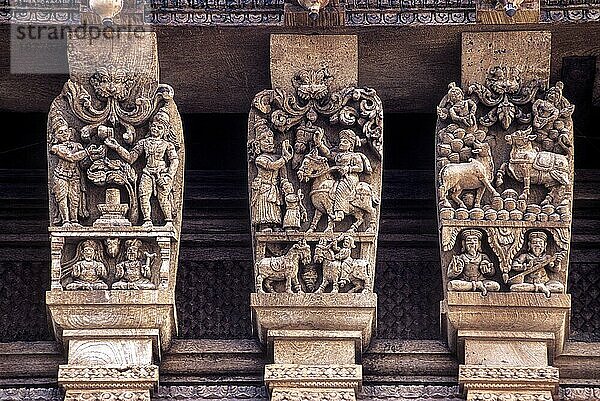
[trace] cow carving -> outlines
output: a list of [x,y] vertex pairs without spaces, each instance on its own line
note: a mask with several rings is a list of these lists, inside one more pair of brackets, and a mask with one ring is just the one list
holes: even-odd
[[454,163],[448,164],[442,168],[439,175],[440,193],[440,198],[446,207],[451,207],[448,197],[454,201],[459,207],[466,208],[465,203],[459,198],[464,190],[476,190],[475,202],[474,206],[478,209],[481,205],[481,200],[486,189],[490,191],[494,196],[499,196],[498,192],[493,188],[491,183],[494,173],[494,165],[489,144],[484,142],[475,141],[473,145],[472,153],[476,156],[467,162],[461,163]]

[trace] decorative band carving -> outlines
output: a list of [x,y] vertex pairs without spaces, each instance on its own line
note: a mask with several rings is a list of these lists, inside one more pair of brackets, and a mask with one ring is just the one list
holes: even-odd
[[489,366],[481,367],[464,365],[460,366],[459,377],[459,381],[482,379],[499,379],[522,380],[538,380],[559,381],[559,369],[552,367],[535,367]]

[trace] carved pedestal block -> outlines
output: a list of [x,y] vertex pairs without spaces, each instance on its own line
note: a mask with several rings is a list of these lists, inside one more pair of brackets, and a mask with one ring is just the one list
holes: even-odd
[[375,322],[376,300],[373,288],[380,206],[383,145],[383,113],[381,101],[373,89],[356,87],[358,76],[357,38],[353,36],[333,36],[273,35],[271,39],[271,73],[273,89],[265,90],[255,96],[249,116],[248,132],[250,201],[254,254],[255,293],[251,297],[253,315],[259,338],[273,354],[274,363],[265,368],[265,381],[273,400],[354,400],[362,380],[360,357],[362,349],[369,344]]
[[488,32],[464,34],[462,54],[462,88],[451,82],[437,110],[436,155],[441,255],[445,293],[442,309],[450,346],[465,363],[460,367],[459,382],[470,400],[551,400],[558,387],[558,369],[551,367],[553,358],[562,352],[569,325],[570,297],[565,294],[569,262],[574,174],[572,105],[563,97],[563,83],[549,84],[550,52],[550,34],[546,32]]
[[159,83],[155,33],[121,33],[110,37],[88,38],[70,37],[68,43],[70,78],[51,106],[48,122],[48,154],[50,203],[51,289],[45,296],[56,337],[64,344],[69,364],[60,366],[58,382],[66,390],[66,400],[150,401],[150,392],[158,383],[158,362],[162,350],[168,347],[177,329],[174,297],[182,206],[184,153],[181,120],[173,99],[173,88]]
[[362,368],[359,364],[362,351],[369,343],[374,330],[377,297],[373,294],[252,294],[251,299],[253,318],[260,338],[272,353],[274,363],[265,367],[265,382],[273,400],[300,400],[309,399],[354,400],[362,381]]
[[513,400],[538,400],[531,394],[540,394],[540,400],[545,400],[558,390],[558,369],[551,366],[554,356],[561,354],[567,332],[571,304],[569,295],[553,295],[549,300],[542,294],[493,293],[484,297],[475,293],[449,293],[442,305],[443,318],[447,323],[448,342],[459,354],[459,359],[465,360],[459,371],[459,383],[471,400],[490,399],[504,400],[500,396],[493,398],[494,394],[505,392],[513,394],[520,393],[520,397]]

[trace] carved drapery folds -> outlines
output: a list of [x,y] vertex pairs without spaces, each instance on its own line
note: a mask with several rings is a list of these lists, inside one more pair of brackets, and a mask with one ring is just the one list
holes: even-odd
[[[498,32],[463,35],[462,87],[450,82],[446,94],[437,107],[438,121],[436,129],[436,172],[442,270],[445,292],[442,311],[448,321],[448,337],[450,346],[466,357],[458,379],[470,400],[493,398],[519,389],[533,396],[549,397],[557,389],[558,371],[548,365],[562,350],[568,323],[569,298],[566,293],[573,195],[573,123],[571,118],[574,108],[564,96],[562,81],[549,86],[550,34],[543,32]],[[511,370],[531,372],[550,371],[550,375],[535,376],[538,381],[511,379],[495,373]],[[484,378],[473,373],[487,372]]]
[[[275,364],[268,366],[265,380],[273,399],[303,399],[307,397],[354,399],[362,374],[356,362],[362,347],[368,345],[373,328],[376,299],[373,293],[373,283],[380,204],[383,145],[383,113],[381,101],[373,89],[357,87],[357,44],[355,36],[332,36],[273,35],[271,39],[271,74],[274,89],[265,90],[255,95],[249,116],[248,143],[249,192],[254,254],[255,294],[250,298],[260,340],[273,344]],[[308,376],[299,379],[292,374],[294,365],[301,365]],[[327,377],[323,372],[331,370],[347,375],[337,380]],[[315,346],[324,359],[314,358]]]
[[[66,399],[113,398],[149,399],[149,391],[158,381],[158,371],[154,358],[168,345],[175,331],[174,294],[182,204],[184,155],[182,125],[170,85],[159,84],[155,34],[150,33],[121,33],[113,37],[89,38],[68,38],[70,76],[61,93],[52,103],[48,119],[48,149],[52,282],[47,301],[57,337],[68,346],[68,365],[61,366],[58,382],[67,390]],[[75,378],[71,372],[88,372]]]

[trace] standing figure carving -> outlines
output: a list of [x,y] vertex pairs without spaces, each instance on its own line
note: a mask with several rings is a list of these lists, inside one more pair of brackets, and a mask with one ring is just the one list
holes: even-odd
[[50,153],[57,158],[56,166],[52,172],[51,192],[56,202],[62,226],[79,225],[79,216],[86,217],[88,216],[85,194],[86,190],[85,183],[82,179],[79,162],[90,156],[90,149],[84,149],[82,144],[74,141],[74,131],[58,112],[51,121],[51,142]]
[[251,192],[252,222],[259,231],[268,232],[275,230],[281,230],[282,222],[282,215],[281,211],[282,199],[280,187],[287,179],[286,163],[290,161],[293,156],[293,149],[287,140],[282,145],[282,155],[275,154],[274,136],[273,131],[267,126],[265,120],[260,120],[256,127],[256,136],[252,145],[253,158],[257,169],[257,174],[252,183]]
[[480,230],[472,229],[462,231],[461,253],[453,257],[448,267],[447,277],[451,279],[448,283],[448,291],[480,291],[484,296],[490,291],[500,291],[500,283],[489,279],[495,275],[496,270],[489,257],[482,252],[481,245],[483,235]]
[[549,274],[555,273],[561,271],[561,266],[565,253],[560,251],[553,255],[547,254],[547,245],[548,237],[546,233],[542,231],[532,231],[528,233],[527,252],[520,255],[512,262],[512,270],[517,273],[509,278],[510,291],[523,292],[542,292],[548,297],[553,293],[563,293],[566,287],[559,281],[550,279]]
[[146,160],[139,183],[139,195],[144,227],[153,227],[150,199],[153,194],[157,197],[166,224],[171,226],[173,221],[172,192],[173,180],[179,164],[178,155],[174,143],[170,140],[171,132],[170,116],[164,111],[158,111],[154,117],[150,126],[149,136],[138,141],[132,149],[128,151],[113,138],[107,137],[104,143],[116,152],[131,165],[143,154]]

